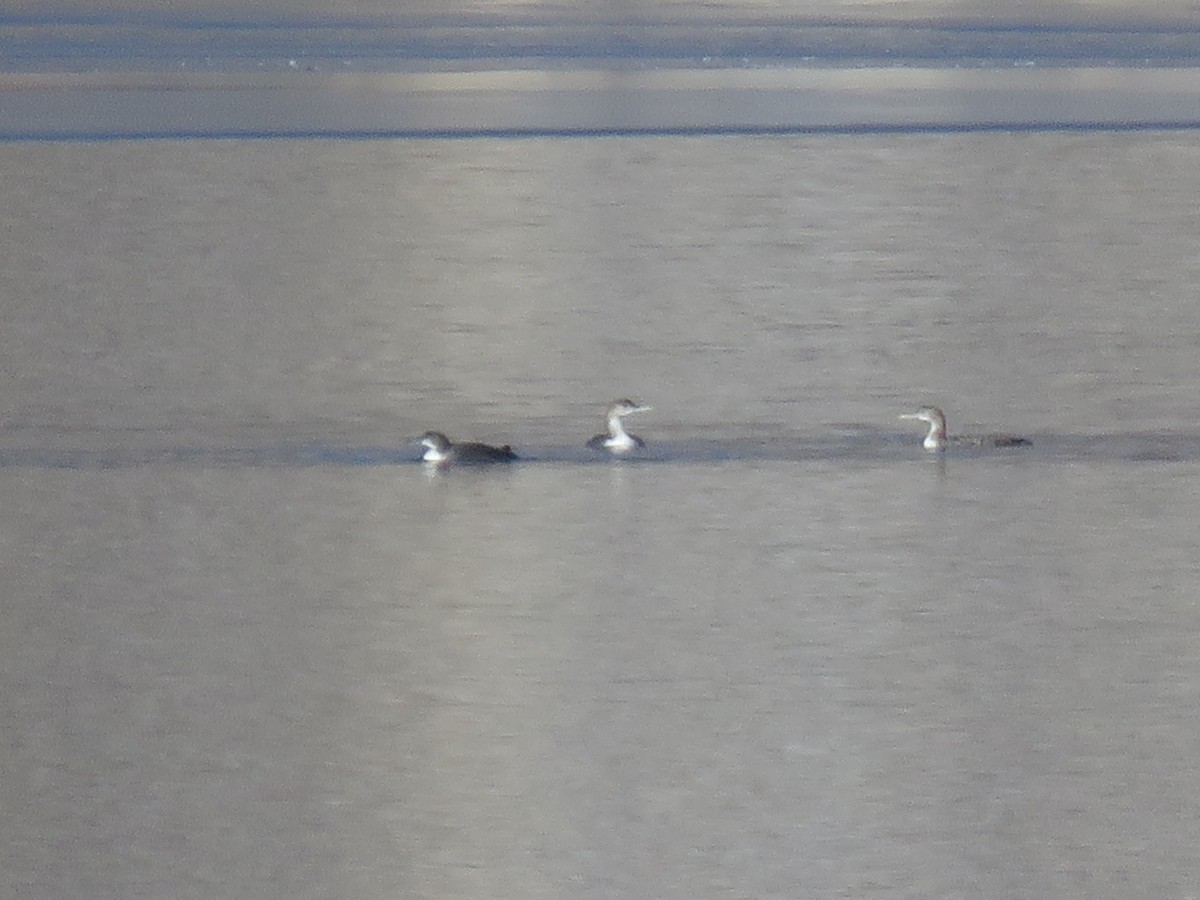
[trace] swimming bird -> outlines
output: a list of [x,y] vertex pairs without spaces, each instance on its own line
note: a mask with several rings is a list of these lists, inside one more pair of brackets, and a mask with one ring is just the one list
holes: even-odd
[[422,459],[426,462],[440,464],[458,463],[471,464],[510,462],[519,458],[509,445],[498,447],[476,442],[452,443],[442,432],[430,431],[422,435],[421,442],[425,449]]
[[923,406],[914,412],[900,415],[900,419],[920,420],[929,424],[929,430],[923,442],[924,449],[931,451],[940,451],[952,446],[967,447],[1010,447],[1031,445],[1031,441],[1023,437],[1005,434],[948,435],[945,416],[941,409],[933,406]]
[[639,412],[650,411],[651,407],[629,399],[621,399],[613,402],[607,411],[607,433],[595,435],[587,442],[587,446],[594,449],[606,450],[615,454],[623,454],[645,446],[645,442],[639,437],[625,432],[621,419],[625,416]]

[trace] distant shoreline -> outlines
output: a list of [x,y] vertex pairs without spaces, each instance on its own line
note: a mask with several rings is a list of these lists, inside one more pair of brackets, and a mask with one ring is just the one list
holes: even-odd
[[0,73],[206,72],[239,73],[302,71],[376,73],[510,69],[556,70],[587,67],[615,69],[794,67],[798,66],[956,68],[1065,67],[1200,68],[1200,17],[1191,8],[1149,4],[1086,8],[1053,2],[1013,15],[999,2],[977,7],[957,3],[805,4],[805,15],[784,15],[774,3],[723,3],[621,4],[616,8],[547,3],[497,3],[460,11],[441,3],[437,12],[407,11],[398,0],[376,15],[363,10],[365,1],[333,6],[325,13],[270,12],[272,4],[257,2],[221,10],[220,5],[177,6],[169,13],[128,0],[124,9],[39,4],[33,12],[0,14]]
[[765,68],[504,70],[376,74],[291,71],[264,73],[107,72],[0,75],[0,140],[90,140],[188,137],[442,137],[633,134],[760,134],[1085,129],[1200,128],[1200,68],[1010,68],[1006,69],[777,67]]

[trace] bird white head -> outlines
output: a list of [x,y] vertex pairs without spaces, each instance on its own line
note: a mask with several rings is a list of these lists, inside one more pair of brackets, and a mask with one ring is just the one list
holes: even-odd
[[908,420],[918,420],[928,423],[929,429],[923,442],[923,447],[927,450],[934,451],[944,449],[948,441],[946,421],[943,413],[938,407],[930,406],[922,406],[914,412],[902,414],[898,418]]
[[640,412],[651,411],[652,407],[647,405],[643,405],[633,400],[627,399],[621,399],[613,402],[608,411],[609,417],[615,417],[619,418],[628,415]]
[[652,407],[624,397],[613,402],[607,410],[607,434],[596,435],[588,442],[588,446],[598,449],[606,449],[614,453],[624,453],[644,446],[644,442],[640,438],[625,431],[621,419],[625,416],[641,412],[650,411]]

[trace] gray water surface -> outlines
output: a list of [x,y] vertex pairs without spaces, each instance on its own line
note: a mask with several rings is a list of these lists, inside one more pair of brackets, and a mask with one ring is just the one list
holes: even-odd
[[[1200,467],[1200,307],[1195,302],[1200,144],[1191,132],[398,141],[3,143],[0,391],[0,722],[0,894],[35,898],[156,897],[1187,897],[1197,893]],[[940,402],[957,430],[1001,428],[1033,437],[1029,451],[930,456],[898,413]],[[426,472],[413,439],[428,428],[515,446],[532,459],[502,468]],[[650,442],[646,460],[599,461],[582,449],[610,399],[627,394],[655,406],[630,425]]]

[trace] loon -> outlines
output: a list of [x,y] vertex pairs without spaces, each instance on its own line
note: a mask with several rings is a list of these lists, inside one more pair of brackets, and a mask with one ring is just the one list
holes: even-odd
[[929,430],[923,442],[924,449],[931,451],[940,451],[952,446],[969,447],[1010,447],[1031,445],[1031,441],[1023,437],[1005,434],[960,435],[948,436],[945,415],[939,408],[932,406],[922,406],[916,412],[899,415],[900,419],[920,420],[929,424]]
[[629,399],[621,399],[613,402],[607,412],[607,433],[595,435],[587,442],[587,446],[594,449],[605,450],[615,454],[624,454],[636,449],[645,447],[645,443],[640,437],[626,432],[621,421],[622,417],[635,413],[648,411],[652,408]]
[[425,449],[422,459],[426,462],[440,464],[459,463],[468,464],[509,462],[519,458],[509,445],[497,447],[481,443],[469,442],[454,444],[442,432],[430,431],[422,435],[421,442]]

